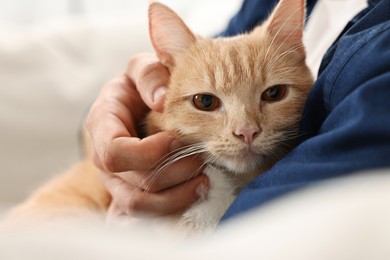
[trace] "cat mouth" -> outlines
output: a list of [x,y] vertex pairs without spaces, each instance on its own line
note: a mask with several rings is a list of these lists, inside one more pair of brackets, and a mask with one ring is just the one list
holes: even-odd
[[240,152],[234,155],[226,155],[225,157],[229,159],[230,160],[236,160],[241,161],[244,163],[249,163],[253,161],[257,161],[260,156],[262,155],[255,151],[254,147],[248,145],[247,147],[242,148]]

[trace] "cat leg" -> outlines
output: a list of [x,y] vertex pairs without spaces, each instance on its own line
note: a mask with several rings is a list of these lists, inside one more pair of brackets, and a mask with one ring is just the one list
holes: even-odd
[[184,232],[190,234],[206,234],[211,232],[215,229],[223,215],[236,197],[235,192],[235,186],[233,183],[232,179],[228,178],[224,172],[213,167],[206,168],[204,173],[209,177],[210,183],[210,188],[204,199],[202,199],[189,208],[183,215],[178,224],[179,229]]

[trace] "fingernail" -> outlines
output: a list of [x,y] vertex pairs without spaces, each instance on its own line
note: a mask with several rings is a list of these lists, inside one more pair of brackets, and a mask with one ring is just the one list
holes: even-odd
[[171,152],[176,150],[183,146],[183,145],[179,140],[175,139],[170,143],[170,150]]
[[157,88],[153,94],[153,102],[155,102],[159,101],[160,98],[165,95],[167,91],[167,87],[163,86],[158,88]]

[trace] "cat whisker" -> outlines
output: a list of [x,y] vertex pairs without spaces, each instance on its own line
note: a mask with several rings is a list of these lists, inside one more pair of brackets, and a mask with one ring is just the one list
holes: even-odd
[[177,156],[178,156],[182,153],[186,151],[190,148],[196,146],[194,145],[186,145],[188,146],[181,147],[170,152],[155,163],[151,166],[150,170],[156,167],[156,166],[164,164],[166,161],[172,159],[172,157]]
[[[276,49],[270,59],[271,60],[273,60],[275,55],[279,50],[279,49],[283,47],[283,46],[287,41],[292,34],[292,32],[290,32],[290,33],[282,42]],[[297,44],[299,45],[295,45],[294,48],[300,49],[298,48],[303,48],[303,44]],[[297,27],[298,29],[298,26]]]
[[150,176],[150,178],[145,180],[144,183],[146,183],[146,187],[143,189],[146,191],[148,191],[151,186],[157,178],[160,175],[170,166],[179,160],[192,155],[198,154],[198,152],[188,152],[187,154],[181,155],[180,156],[176,155],[176,154],[164,161],[165,162],[160,165],[162,166],[157,167],[153,175]]
[[198,170],[197,168],[187,179],[186,182],[187,182],[194,178],[201,173],[201,172],[205,165],[207,165],[207,162],[204,162],[199,168],[198,166]]
[[[269,59],[272,60],[274,59],[274,56],[277,52],[286,42],[290,37],[296,29],[297,29],[302,25],[297,25],[289,34],[278,47],[274,52],[273,56]],[[276,38],[280,31],[287,22],[287,19],[274,37],[269,47],[265,56],[264,60],[265,62],[268,55],[268,53],[272,46],[275,38]],[[268,69],[268,72],[272,71],[272,70],[278,63],[281,59],[283,57],[279,57],[282,55],[286,53],[287,52],[283,52],[274,62],[274,64],[271,69]],[[301,48],[304,48],[304,45],[302,43],[293,47],[290,53],[287,49],[288,54],[297,50]],[[304,20],[304,24],[308,20],[310,16],[307,16]],[[301,10],[302,9],[298,9],[296,12]],[[292,14],[293,15],[295,12]],[[289,19],[291,16],[290,14],[290,16]]]
[[[283,58],[291,53],[292,53],[299,49],[303,47],[303,44],[300,44],[282,53],[277,57],[276,57],[274,61],[273,57],[274,58],[275,53],[270,60],[273,62],[271,66],[272,67],[267,68],[267,73],[274,72],[274,74],[276,70],[273,69],[280,63]],[[283,67],[283,69],[287,71],[287,69],[292,68],[290,67]]]
[[176,155],[174,156],[166,162],[156,169],[156,172],[161,172],[163,171],[174,163],[182,159],[190,156],[199,154],[205,151],[206,150],[200,149],[202,150],[194,149],[189,149],[178,155],[174,154]]
[[268,153],[269,155],[273,155],[271,157],[271,161],[275,162],[281,159],[288,151],[288,149],[284,149],[280,147],[274,147],[274,148],[269,150]]
[[303,135],[299,133],[298,128],[298,122],[294,125],[293,123],[290,127],[282,129],[276,131],[276,134],[270,135],[267,140],[267,142],[264,142],[262,147],[263,151],[262,153],[268,158],[267,161],[271,162],[275,162],[279,160],[289,152],[295,146],[295,142],[298,138]]
[[148,171],[150,171],[155,168],[159,168],[156,166],[163,165],[168,161],[177,156],[183,151],[185,151],[189,148],[193,146],[194,145],[186,145],[188,146],[181,147],[177,149],[170,152],[161,158],[155,163],[150,167]]
[[[150,188],[156,180],[158,176],[159,176],[169,167],[176,162],[187,157],[195,155],[198,155],[207,151],[204,143],[199,143],[197,144],[189,145],[178,149],[172,152],[168,155],[162,160],[160,160],[159,166],[157,166],[152,175],[144,181],[144,191],[146,194]],[[198,172],[199,170],[195,171]]]

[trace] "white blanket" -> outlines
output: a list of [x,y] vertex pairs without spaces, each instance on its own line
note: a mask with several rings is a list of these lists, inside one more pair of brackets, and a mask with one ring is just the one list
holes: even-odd
[[0,259],[36,260],[69,259],[116,259],[168,259],[172,260],[219,259],[229,260],[246,259],[289,260],[327,260],[331,259],[376,260],[390,260],[390,223],[390,170],[379,172],[370,172],[326,182],[275,201],[250,213],[225,224],[214,235],[178,243],[172,233],[160,233],[144,227],[136,230],[119,230],[106,228],[88,229],[83,226],[79,229],[69,227],[45,230],[40,229],[36,230],[7,233],[0,233]]

